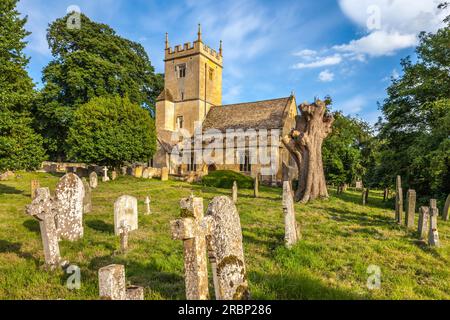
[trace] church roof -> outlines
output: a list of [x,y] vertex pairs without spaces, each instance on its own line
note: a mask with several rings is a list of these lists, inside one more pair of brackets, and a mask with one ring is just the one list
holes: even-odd
[[156,101],[167,101],[174,102],[174,99],[172,94],[170,90],[166,88],[161,93],[157,98]]
[[257,130],[262,129],[282,129],[287,115],[287,110],[294,96],[289,97],[269,100],[212,107],[209,112],[203,124],[203,130],[216,129],[224,132],[228,129],[241,129],[245,130],[249,129],[253,129]]

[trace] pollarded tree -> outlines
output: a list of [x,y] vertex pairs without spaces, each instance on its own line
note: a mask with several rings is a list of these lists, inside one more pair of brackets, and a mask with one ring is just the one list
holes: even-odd
[[296,126],[291,132],[282,139],[283,143],[289,151],[297,164],[299,177],[298,178],[298,186],[295,195],[295,200],[304,203],[319,198],[328,198],[328,194],[323,166],[322,153],[322,145],[324,140],[332,131],[332,126],[334,119],[332,115],[328,113],[326,101],[317,100],[312,104],[302,104],[299,108],[302,115],[296,116]]
[[67,140],[69,159],[77,161],[117,167],[125,162],[142,161],[148,161],[153,155],[156,149],[156,139],[154,122],[149,113],[138,105],[133,103],[127,98],[122,98],[118,96],[94,98],[76,110]]

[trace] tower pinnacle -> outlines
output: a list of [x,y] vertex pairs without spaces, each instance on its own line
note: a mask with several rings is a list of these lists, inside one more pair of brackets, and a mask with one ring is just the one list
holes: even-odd
[[202,37],[201,24],[198,24],[198,42],[201,42],[202,41]]
[[168,49],[169,49],[169,39],[167,31],[166,33],[165,48]]

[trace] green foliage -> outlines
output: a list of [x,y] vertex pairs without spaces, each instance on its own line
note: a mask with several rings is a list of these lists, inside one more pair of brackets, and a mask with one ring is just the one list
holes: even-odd
[[30,125],[31,123],[31,118],[26,115],[28,114],[20,114],[16,112],[8,111],[0,111],[0,171],[13,170],[26,170],[37,169],[45,158],[45,154],[42,145],[42,137],[34,132]]
[[249,189],[253,188],[254,182],[252,178],[244,175],[237,172],[225,170],[215,171],[211,172],[206,176],[202,178],[202,184],[205,186],[220,188],[228,189],[232,188],[234,180],[236,181],[239,188],[245,189]]
[[67,143],[69,147],[68,151],[69,159],[89,163],[96,163],[100,165],[119,166],[124,162],[145,161],[152,157],[156,149],[156,140],[154,122],[146,110],[133,103],[127,98],[117,97],[104,97],[94,98],[89,102],[83,105],[74,112],[72,125],[69,131]]
[[73,114],[79,106],[84,104],[95,97],[118,95],[122,97],[128,97],[130,101],[148,110],[149,114],[154,114],[154,107],[156,98],[163,88],[163,78],[161,74],[156,74],[147,54],[142,45],[120,37],[114,30],[107,25],[91,21],[87,16],[81,14],[81,29],[69,29],[66,25],[68,16],[58,19],[50,25],[47,36],[48,42],[54,58],[43,71],[43,80],[45,85],[35,112],[38,117],[37,126],[44,136],[46,145],[50,154],[53,158],[64,157],[68,147],[65,143]]
[[414,65],[409,58],[402,60],[403,75],[400,79],[395,79],[387,90],[388,96],[381,108],[385,120],[378,123],[381,145],[381,164],[377,170],[376,176],[387,185],[394,185],[395,175],[401,175],[406,186],[414,189],[423,196],[437,196],[450,193],[450,144],[449,140],[450,132],[450,75],[448,71],[450,67],[450,30],[448,26],[440,30],[436,34],[422,33],[420,37],[420,43],[417,49],[418,60]]

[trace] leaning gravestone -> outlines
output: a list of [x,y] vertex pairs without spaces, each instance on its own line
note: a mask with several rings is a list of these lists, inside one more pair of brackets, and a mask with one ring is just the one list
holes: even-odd
[[144,288],[137,286],[131,286],[127,287],[126,284],[125,269],[123,265],[114,264],[102,268],[98,270],[99,286],[99,294],[101,299],[108,300],[144,300]]
[[289,181],[284,181],[283,186],[283,208],[285,227],[285,244],[287,248],[290,248],[297,243],[300,239],[300,229],[299,225],[296,220],[295,214],[293,197],[292,192],[291,186]]
[[97,188],[98,184],[98,177],[96,172],[94,171],[90,173],[89,178],[89,184],[92,189],[93,189]]
[[92,191],[90,185],[86,180],[85,178],[82,178],[85,193],[84,194],[83,203],[83,207],[84,213],[90,213],[92,210]]
[[48,188],[40,188],[36,190],[36,195],[31,204],[26,207],[27,214],[36,218],[39,222],[41,235],[44,251],[45,261],[46,267],[52,270],[59,266],[61,261],[58,240],[58,231],[56,227],[55,218],[59,211],[59,204],[55,199],[50,196],[50,192]]
[[425,206],[421,207],[419,211],[418,230],[419,239],[425,239],[426,233],[427,235],[427,225],[428,223],[430,210],[429,207],[423,207]]
[[75,241],[82,238],[84,230],[83,227],[83,201],[85,194],[85,192],[82,180],[74,173],[69,173],[62,177],[56,187],[55,196],[56,199],[59,203],[61,209],[56,218],[57,222],[58,231],[60,239],[63,239],[71,241]]
[[448,221],[449,219],[450,200],[450,194],[449,194],[446,200],[443,211],[442,216],[442,217],[444,221]]
[[439,216],[438,209],[435,207],[431,207],[430,210],[429,223],[428,244],[431,246],[439,247],[440,245],[439,237],[438,233],[437,224],[438,214]]
[[129,228],[128,231],[132,231],[138,229],[138,220],[137,199],[134,197],[126,195],[119,197],[116,201],[114,205],[114,221],[115,235],[119,236],[121,233],[121,228],[124,224],[130,227]]
[[414,227],[414,222],[416,207],[416,194],[415,190],[413,190],[409,189],[407,193],[407,194],[406,215],[405,220],[406,227],[409,229],[413,229]]
[[40,184],[39,180],[32,180],[31,183],[31,199],[34,199],[36,195],[36,190],[40,188]]

